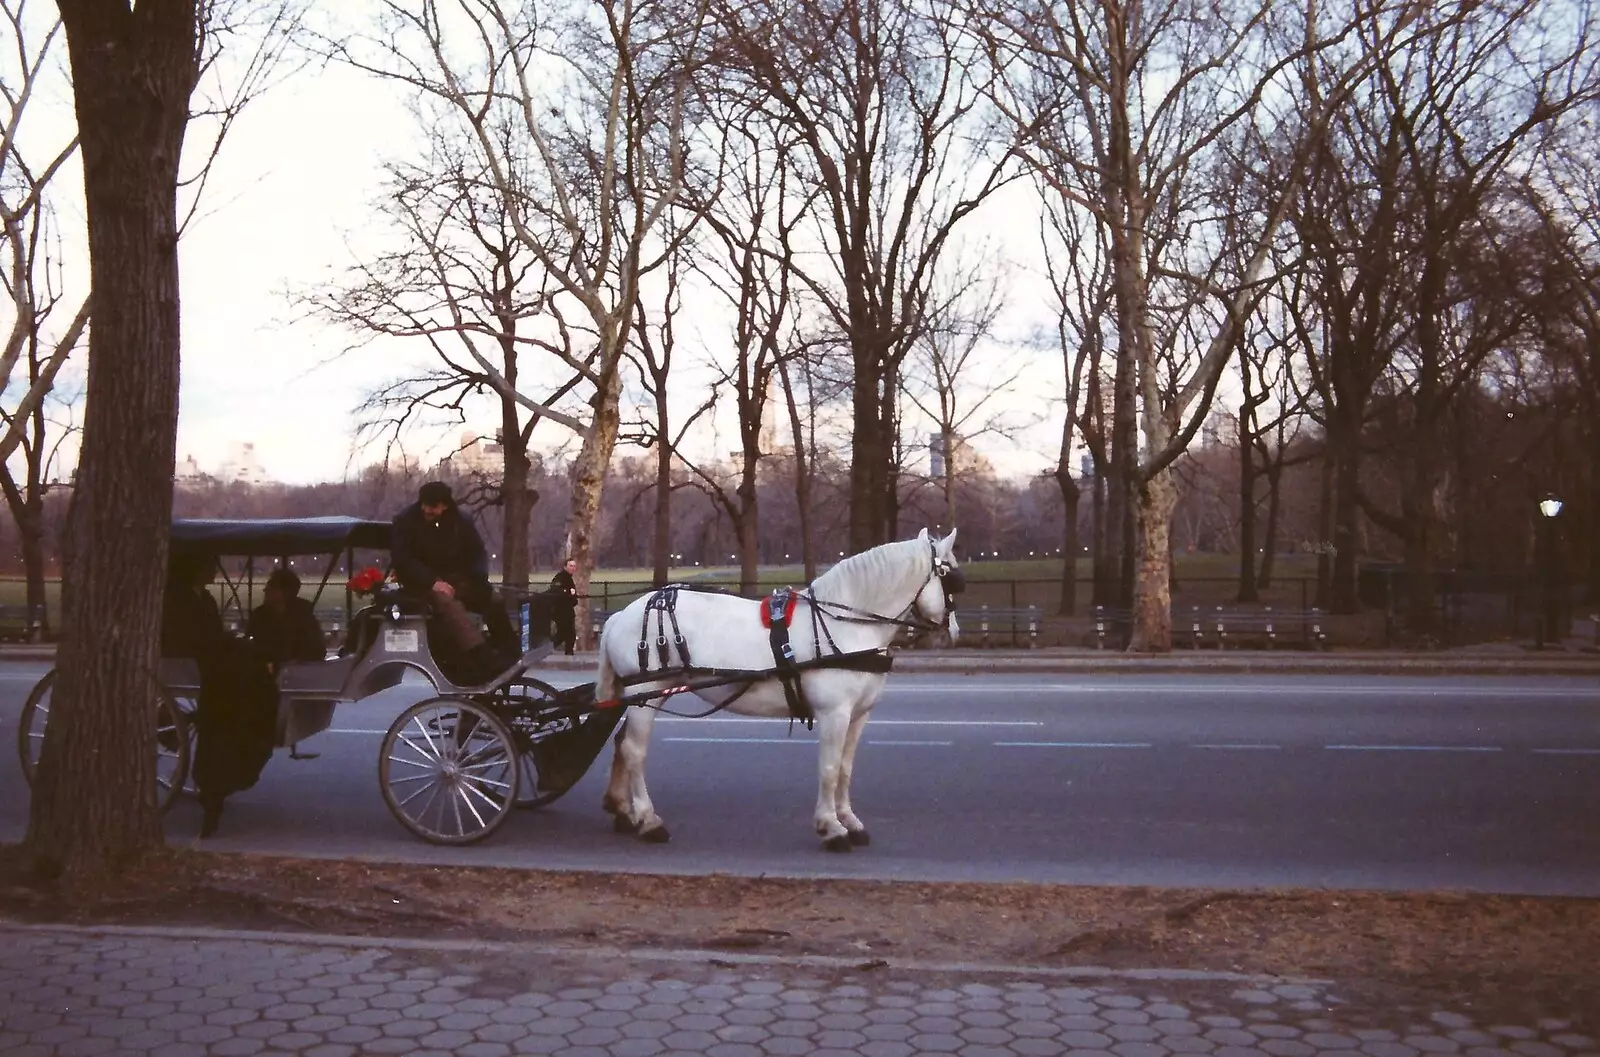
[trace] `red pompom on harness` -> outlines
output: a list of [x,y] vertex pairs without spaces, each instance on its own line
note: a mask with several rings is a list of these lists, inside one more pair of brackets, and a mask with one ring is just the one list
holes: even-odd
[[776,620],[780,626],[790,626],[800,596],[790,588],[780,588],[762,602],[760,617],[762,626],[769,629],[773,627],[775,618],[780,612],[782,617]]

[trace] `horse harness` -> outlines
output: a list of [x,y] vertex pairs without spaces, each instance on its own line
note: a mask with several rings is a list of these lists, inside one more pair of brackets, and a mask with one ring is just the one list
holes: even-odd
[[[809,587],[799,590],[784,586],[761,600],[761,622],[767,629],[775,667],[769,676],[779,679],[792,719],[803,722],[808,730],[814,727],[815,715],[802,690],[802,671],[814,668],[837,668],[864,671],[889,672],[893,662],[886,650],[874,649],[847,653],[840,649],[828,629],[825,613],[846,621],[889,624],[912,630],[935,630],[947,628],[955,597],[966,587],[962,570],[940,556],[931,544],[932,574],[939,579],[945,595],[945,617],[941,623],[892,617],[816,598]],[[696,667],[676,616],[677,599],[683,589],[726,593],[699,585],[669,584],[648,596],[637,647],[640,672],[623,680],[624,684],[654,680],[665,672],[714,677],[718,681],[673,689],[673,693],[725,684],[753,674],[746,671]],[[790,632],[800,598],[805,597],[812,620],[814,659],[797,662]],[[729,706],[762,679],[754,678],[711,713]],[[650,614],[656,616],[654,643],[659,669],[651,670]],[[670,647],[666,628],[671,627]],[[830,652],[822,652],[825,641]]]

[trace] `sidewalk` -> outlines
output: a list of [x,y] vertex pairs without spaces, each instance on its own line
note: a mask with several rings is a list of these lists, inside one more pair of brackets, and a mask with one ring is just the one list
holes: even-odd
[[720,1057],[952,1054],[975,1057],[1075,1054],[1123,1057],[1313,1057],[1322,1053],[1359,1057],[1597,1057],[1600,1046],[1566,1010],[1537,1010],[1506,1020],[1361,994],[1334,982],[1210,974],[855,963],[836,959],[774,958],[696,951],[584,951],[513,944],[377,939],[185,929],[35,927],[0,922],[0,1052],[12,1057],[107,1054],[177,1057],[271,1054],[335,1057],[358,1054],[451,1054],[474,1057],[529,1053],[589,1057],[703,1054]]

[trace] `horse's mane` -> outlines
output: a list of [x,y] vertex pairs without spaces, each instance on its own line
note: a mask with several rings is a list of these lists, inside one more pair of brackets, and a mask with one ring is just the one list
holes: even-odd
[[931,562],[928,542],[920,538],[888,543],[842,559],[812,582],[812,596],[827,601],[879,612],[886,616],[898,616],[898,612],[888,612],[886,607],[910,605],[931,573]]

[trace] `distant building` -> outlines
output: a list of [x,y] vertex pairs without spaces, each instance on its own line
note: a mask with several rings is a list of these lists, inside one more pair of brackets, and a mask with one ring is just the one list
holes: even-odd
[[179,462],[175,470],[174,479],[175,483],[180,486],[189,486],[201,484],[210,479],[210,475],[203,472],[195,459],[191,454]]
[[220,464],[215,472],[206,472],[193,455],[186,456],[175,466],[174,481],[178,486],[195,486],[214,481],[226,484],[237,483],[252,485],[270,484],[271,480],[257,458],[252,442],[236,442],[229,457]]
[[460,473],[478,473],[490,476],[499,476],[504,473],[505,461],[504,451],[498,430],[493,440],[486,438],[471,429],[460,432],[458,449],[444,460],[452,469]]
[[940,478],[958,473],[982,478],[994,475],[994,468],[992,462],[959,437],[954,438],[947,451],[945,439],[941,433],[931,433],[929,437],[929,477]]
[[255,485],[268,483],[270,479],[257,458],[253,442],[236,442],[231,457],[223,463],[217,476],[223,483],[239,483]]

